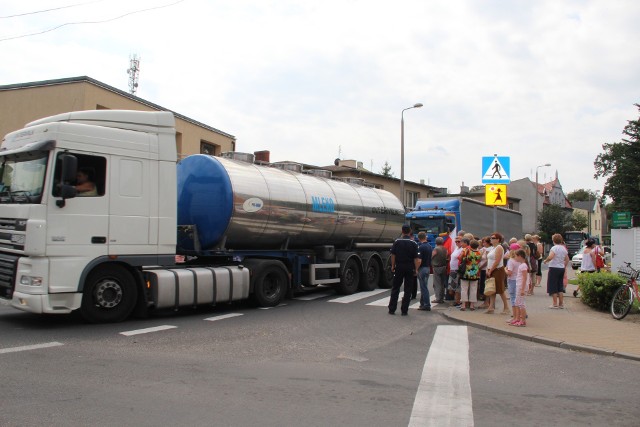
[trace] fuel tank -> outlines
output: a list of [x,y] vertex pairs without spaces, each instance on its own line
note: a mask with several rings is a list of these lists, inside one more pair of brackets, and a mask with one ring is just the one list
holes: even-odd
[[351,243],[391,243],[400,233],[405,211],[403,205],[394,195],[386,191],[284,169],[236,160],[204,155],[192,155],[177,164],[178,208],[178,225],[195,225],[201,250],[236,249],[299,249],[322,245],[347,246]]

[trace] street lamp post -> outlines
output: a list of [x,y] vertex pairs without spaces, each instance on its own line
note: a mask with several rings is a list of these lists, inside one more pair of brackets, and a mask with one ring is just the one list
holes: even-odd
[[401,201],[404,207],[405,205],[404,178],[404,116],[403,118],[404,111],[415,108],[420,108],[424,105],[421,103],[417,103],[410,107],[406,108],[402,110],[401,115],[401,159],[400,176],[401,174],[400,181],[400,187]]
[[548,167],[552,165],[549,163],[545,163],[547,164],[540,165],[536,167],[536,194],[535,205],[534,227],[534,231],[536,231],[538,226],[538,200],[539,196],[538,185],[538,169],[541,167]]

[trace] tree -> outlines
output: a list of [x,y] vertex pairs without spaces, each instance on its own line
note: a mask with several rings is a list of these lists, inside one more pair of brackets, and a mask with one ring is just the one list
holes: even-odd
[[578,211],[574,211],[571,217],[571,230],[575,230],[577,231],[582,230],[588,227],[588,220],[587,216]]
[[549,205],[545,205],[538,217],[538,229],[540,230],[540,234],[543,240],[550,241],[552,235],[557,233],[562,234],[573,227],[572,222],[571,214],[566,211],[558,205],[553,204]]
[[383,176],[388,178],[392,178],[394,177],[394,173],[391,171],[391,167],[388,162],[389,161],[385,161],[385,162],[380,173]]
[[[640,212],[640,118],[636,120],[630,120],[622,132],[624,136],[620,142],[602,144],[603,152],[597,156],[594,165],[596,171],[594,175],[595,178],[607,178],[603,194],[612,198],[614,209],[619,211]],[[640,111],[640,104],[635,105]]]
[[572,202],[581,201],[588,201],[595,200],[599,199],[598,195],[595,191],[583,189],[577,189],[567,194],[567,199]]

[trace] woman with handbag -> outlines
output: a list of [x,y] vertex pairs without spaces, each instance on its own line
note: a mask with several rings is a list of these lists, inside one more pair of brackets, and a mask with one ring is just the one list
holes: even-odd
[[[490,237],[492,246],[489,250],[487,258],[488,265],[487,274],[487,278],[493,278],[495,282],[495,294],[489,296],[489,306],[486,312],[488,314],[494,313],[495,307],[496,295],[500,295],[503,303],[503,311],[500,313],[506,315],[511,313],[505,293],[505,289],[506,275],[503,262],[504,254],[504,250],[501,244],[503,237],[499,232],[493,232]],[[487,283],[485,283],[485,288],[487,287]]]
[[[467,306],[468,306],[471,311],[475,310],[475,305],[477,302],[477,286],[480,275],[480,269],[479,265],[481,260],[482,254],[478,249],[479,245],[478,241],[474,239],[469,242],[469,246],[465,248],[461,258],[461,264],[464,265],[464,269],[461,279],[461,300],[462,304],[461,311],[465,311]],[[469,241],[464,237],[463,242]]]

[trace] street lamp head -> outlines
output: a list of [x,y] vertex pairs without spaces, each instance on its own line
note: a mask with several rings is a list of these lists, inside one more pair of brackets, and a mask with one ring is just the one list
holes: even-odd
[[412,107],[417,108],[423,107],[423,104],[421,103],[417,103]]
[[543,165],[547,167],[551,166],[551,164],[549,163],[546,164]]

